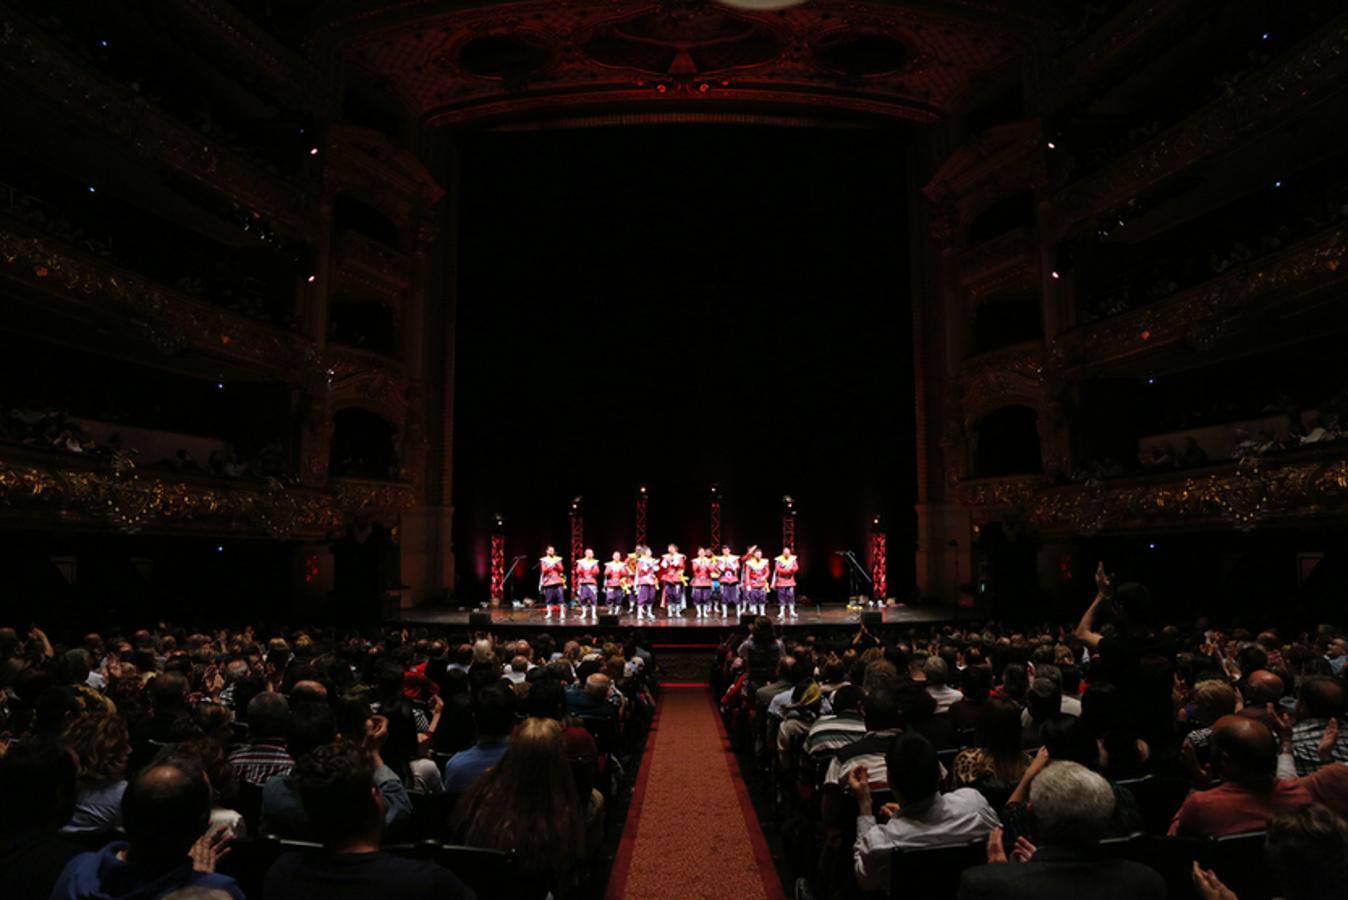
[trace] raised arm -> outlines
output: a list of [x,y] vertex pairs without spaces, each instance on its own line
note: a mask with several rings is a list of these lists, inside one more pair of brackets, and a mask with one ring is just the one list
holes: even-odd
[[1095,624],[1099,611],[1112,597],[1113,587],[1110,576],[1106,572],[1102,560],[1097,567],[1095,578],[1097,587],[1097,593],[1091,604],[1085,612],[1076,629],[1076,637],[1091,650],[1096,650],[1102,637],[1095,629]]

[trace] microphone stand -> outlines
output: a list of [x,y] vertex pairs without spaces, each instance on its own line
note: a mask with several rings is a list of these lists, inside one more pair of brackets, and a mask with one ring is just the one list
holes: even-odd
[[837,555],[841,556],[850,563],[848,570],[848,592],[847,603],[850,604],[852,598],[856,596],[860,585],[862,581],[873,586],[873,580],[871,576],[859,562],[853,551],[836,551]]
[[503,588],[506,594],[506,598],[512,610],[514,608],[513,591],[513,580],[517,564],[527,556],[523,555],[518,555],[510,562],[503,584]]

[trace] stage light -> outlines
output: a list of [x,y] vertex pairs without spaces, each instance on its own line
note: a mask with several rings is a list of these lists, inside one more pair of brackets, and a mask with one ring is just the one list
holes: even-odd
[[314,147],[309,150],[309,155],[314,156],[319,155],[319,148]]
[[1054,269],[1050,274],[1051,278],[1055,280],[1060,280],[1060,273]]
[[1146,383],[1149,385],[1154,385],[1155,383],[1155,378],[1149,376]]
[[663,94],[667,92],[668,88],[665,84],[661,83],[656,85],[655,89],[657,93]]
[[703,82],[705,83],[700,84],[698,90],[702,93],[707,93],[710,89],[710,84]]
[[1274,184],[1273,185],[1274,188],[1279,188],[1283,185],[1281,180],[1275,180]]
[[316,279],[316,275],[312,274],[307,277],[307,283],[315,283]]
[[216,384],[216,389],[222,391],[225,389],[225,383],[222,381],[218,381]]
[[1156,543],[1152,542],[1154,543],[1149,543],[1148,546],[1150,550],[1155,550],[1157,547]]
[[1261,36],[1261,40],[1267,41],[1270,37],[1270,33],[1264,32]]
[[225,547],[221,546],[217,546],[216,550],[218,551],[216,552],[224,552]]
[[1056,144],[1050,140],[1046,145],[1048,150],[1056,150]]
[[99,46],[105,49],[109,47],[109,42],[105,39],[99,40]]
[[89,185],[87,189],[89,193],[96,193],[96,189],[94,185]]

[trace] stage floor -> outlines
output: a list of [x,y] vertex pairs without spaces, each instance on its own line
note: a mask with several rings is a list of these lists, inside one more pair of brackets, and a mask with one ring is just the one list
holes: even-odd
[[[587,618],[582,623],[578,611],[569,611],[565,619],[546,619],[542,609],[512,609],[473,610],[420,607],[401,611],[397,620],[408,624],[468,628],[470,612],[490,612],[492,628],[565,629],[585,630],[601,627]],[[698,619],[690,607],[682,616],[670,617],[658,610],[655,619],[638,619],[632,614],[618,615],[619,628],[724,630],[739,625],[733,616]],[[769,617],[780,626],[792,629],[857,626],[861,620],[861,611],[831,605],[822,607],[798,607],[798,618],[779,620],[771,606]],[[971,617],[972,611],[956,607],[940,605],[888,607],[880,610],[883,625],[927,624],[960,621]]]

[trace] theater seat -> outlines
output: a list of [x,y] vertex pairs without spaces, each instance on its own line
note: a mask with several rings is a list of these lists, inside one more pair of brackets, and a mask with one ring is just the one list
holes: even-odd
[[1117,785],[1128,790],[1135,799],[1145,833],[1156,835],[1165,835],[1173,818],[1190,791],[1190,784],[1186,779],[1148,775],[1137,779],[1119,780]]
[[961,876],[966,869],[986,862],[986,839],[981,838],[972,842],[907,850],[895,850],[891,856],[890,869],[890,898],[917,897],[937,900],[956,897]]
[[1261,831],[1222,837],[1205,843],[1200,852],[1200,860],[1205,867],[1213,869],[1223,882],[1242,900],[1267,900],[1274,895],[1274,886],[1264,858],[1265,833]]

